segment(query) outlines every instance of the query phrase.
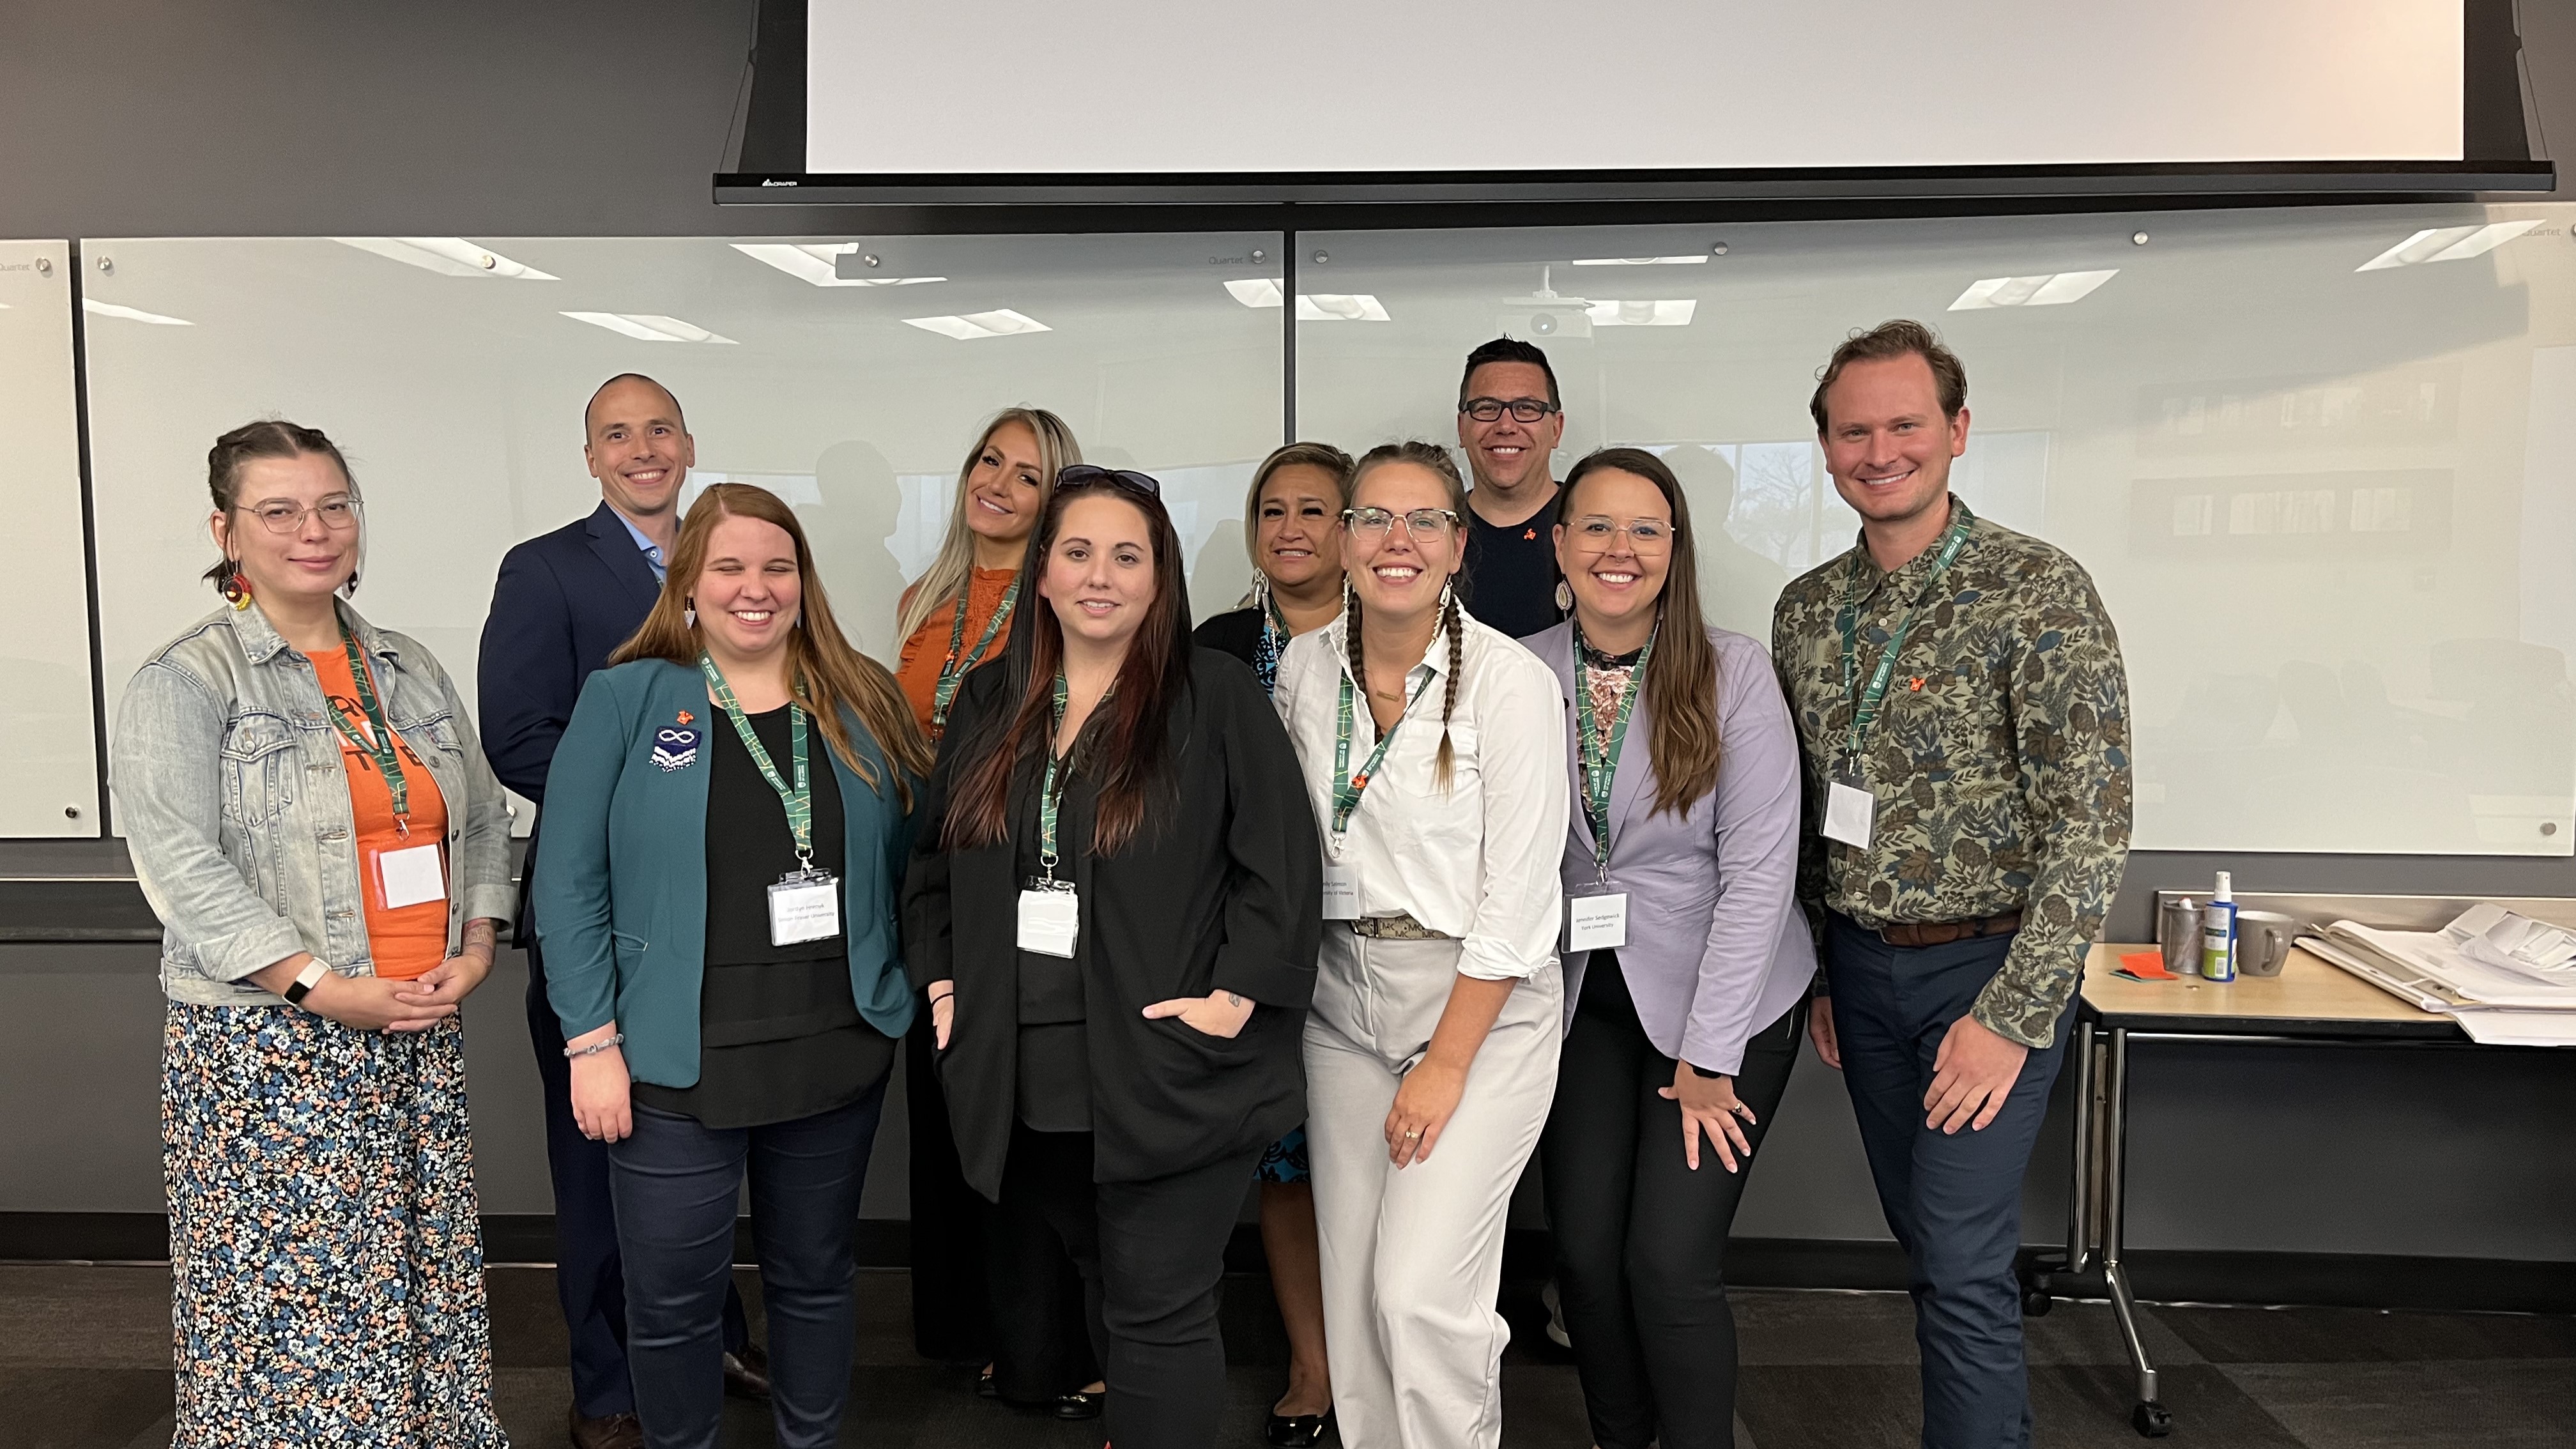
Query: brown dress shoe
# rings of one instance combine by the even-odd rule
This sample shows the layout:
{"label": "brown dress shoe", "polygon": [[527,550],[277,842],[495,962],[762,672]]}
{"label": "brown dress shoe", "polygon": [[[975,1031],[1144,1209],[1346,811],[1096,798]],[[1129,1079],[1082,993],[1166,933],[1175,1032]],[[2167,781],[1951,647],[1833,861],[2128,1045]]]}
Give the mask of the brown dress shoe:
{"label": "brown dress shoe", "polygon": [[766,1399],[771,1395],[768,1360],[764,1351],[756,1345],[747,1343],[739,1353],[727,1351],[722,1360],[726,1392],[738,1397]]}
{"label": "brown dress shoe", "polygon": [[570,1412],[569,1436],[574,1449],[643,1449],[644,1439],[637,1416],[632,1413],[620,1413],[596,1417],[583,1417],[576,1408]]}

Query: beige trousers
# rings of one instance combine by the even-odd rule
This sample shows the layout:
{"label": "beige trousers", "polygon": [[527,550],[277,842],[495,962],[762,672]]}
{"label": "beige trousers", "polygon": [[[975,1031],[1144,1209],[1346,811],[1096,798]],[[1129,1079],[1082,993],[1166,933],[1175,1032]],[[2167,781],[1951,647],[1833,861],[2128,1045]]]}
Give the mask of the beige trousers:
{"label": "beige trousers", "polygon": [[1452,940],[1383,940],[1357,937],[1328,921],[1314,1007],[1307,1026],[1308,1141],[1319,1231],[1329,1362],[1340,1434],[1346,1449],[1495,1449],[1501,1437],[1500,1359],[1510,1333],[1495,1309],[1510,1196],[1539,1138],[1555,1089],[1562,1018],[1562,972],[1553,964],[1517,985],[1472,1064],[1462,1100],[1429,1158],[1399,1170],[1390,1163],[1383,1128],[1404,1072],[1421,1059],[1454,983],[1459,944]]}

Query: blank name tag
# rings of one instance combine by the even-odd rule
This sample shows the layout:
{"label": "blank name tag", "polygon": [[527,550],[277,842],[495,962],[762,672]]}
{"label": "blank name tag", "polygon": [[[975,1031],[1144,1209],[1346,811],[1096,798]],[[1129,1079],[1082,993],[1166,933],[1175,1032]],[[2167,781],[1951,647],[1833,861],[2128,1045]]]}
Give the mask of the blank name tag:
{"label": "blank name tag", "polygon": [[1826,839],[1864,849],[1870,846],[1874,819],[1874,795],[1866,786],[1849,779],[1835,779],[1829,786],[1825,817],[1821,832]]}
{"label": "blank name tag", "polygon": [[1079,927],[1079,901],[1077,892],[1070,889],[1024,889],[1018,898],[1018,949],[1054,956],[1069,958],[1074,956]]}
{"label": "blank name tag", "polygon": [[769,887],[769,905],[772,945],[784,946],[828,938],[840,933],[840,892],[838,878],[821,871],[792,873]]}
{"label": "blank name tag", "polygon": [[381,891],[386,909],[398,909],[445,899],[442,854],[439,844],[431,843],[381,853],[376,856]]}
{"label": "blank name tag", "polygon": [[1627,943],[1628,894],[1618,893],[1569,897],[1566,949],[1576,951],[1624,948]]}
{"label": "blank name tag", "polygon": [[1322,919],[1330,921],[1356,920],[1359,916],[1359,893],[1356,867],[1350,864],[1326,860],[1323,869],[1322,902]]}

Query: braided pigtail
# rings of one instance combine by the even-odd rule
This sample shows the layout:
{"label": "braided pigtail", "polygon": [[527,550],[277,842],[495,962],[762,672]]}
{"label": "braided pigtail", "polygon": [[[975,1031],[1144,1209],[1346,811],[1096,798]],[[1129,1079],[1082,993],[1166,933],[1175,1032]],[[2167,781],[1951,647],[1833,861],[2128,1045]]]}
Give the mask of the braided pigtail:
{"label": "braided pigtail", "polygon": [[1459,606],[1454,588],[1445,588],[1441,623],[1448,636],[1448,656],[1442,715],[1443,730],[1435,762],[1435,780],[1445,793],[1451,787],[1454,753],[1450,731],[1450,723],[1459,689],[1463,648]]}
{"label": "braided pigtail", "polygon": [[[1355,684],[1365,703],[1369,685],[1365,662],[1362,635],[1362,606],[1357,592],[1345,585],[1346,613],[1346,649],[1349,666]],[[1374,722],[1372,717],[1372,729],[1374,734]]]}

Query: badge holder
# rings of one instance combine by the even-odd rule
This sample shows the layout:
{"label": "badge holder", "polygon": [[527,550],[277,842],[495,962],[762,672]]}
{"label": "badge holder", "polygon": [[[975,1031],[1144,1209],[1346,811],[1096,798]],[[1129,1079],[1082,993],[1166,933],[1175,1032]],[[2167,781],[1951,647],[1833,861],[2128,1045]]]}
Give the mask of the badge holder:
{"label": "badge holder", "polygon": [[1356,865],[1338,859],[1339,844],[1336,840],[1334,852],[1323,862],[1322,879],[1322,919],[1328,921],[1354,921],[1360,917],[1358,879]]}
{"label": "badge holder", "polygon": [[789,872],[768,888],[771,941],[777,947],[830,938],[840,933],[840,883],[831,872],[813,867],[810,852],[799,852],[800,869]]}
{"label": "badge holder", "polygon": [[1568,896],[1564,950],[1585,951],[1623,948],[1627,945],[1628,895],[1624,891]]}
{"label": "badge holder", "polygon": [[1826,839],[1864,850],[1870,847],[1874,822],[1875,795],[1855,770],[1847,770],[1829,782],[1825,816],[1821,832]]}
{"label": "badge holder", "polygon": [[1018,899],[1017,940],[1018,949],[1063,958],[1073,958],[1079,931],[1079,896],[1074,882],[1056,880],[1053,875],[1055,860],[1050,852],[1043,860],[1047,875],[1028,879]]}

